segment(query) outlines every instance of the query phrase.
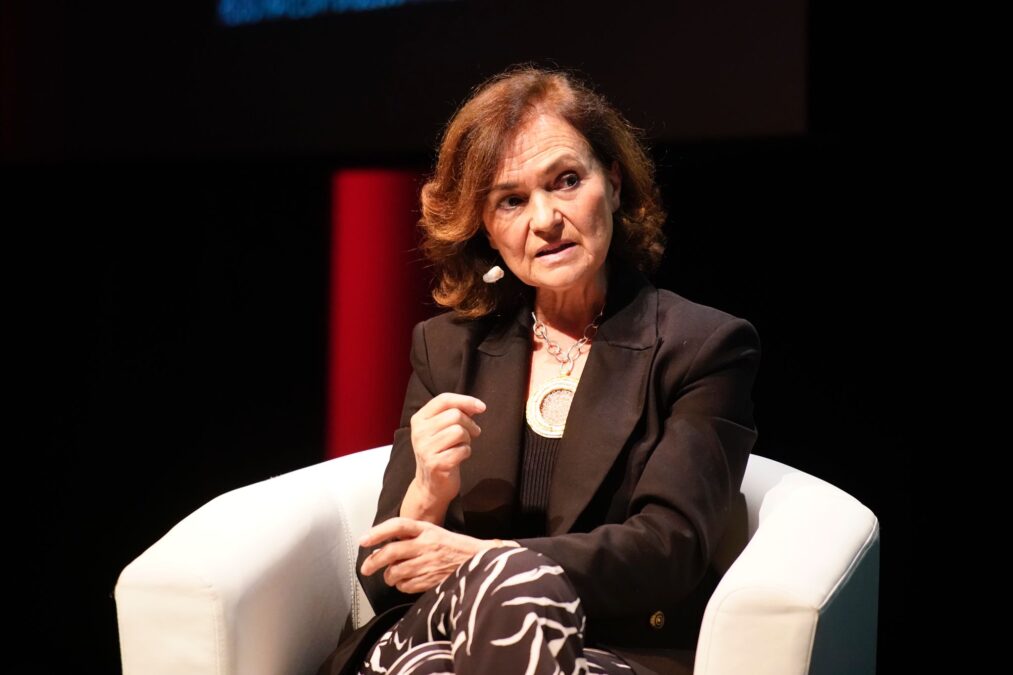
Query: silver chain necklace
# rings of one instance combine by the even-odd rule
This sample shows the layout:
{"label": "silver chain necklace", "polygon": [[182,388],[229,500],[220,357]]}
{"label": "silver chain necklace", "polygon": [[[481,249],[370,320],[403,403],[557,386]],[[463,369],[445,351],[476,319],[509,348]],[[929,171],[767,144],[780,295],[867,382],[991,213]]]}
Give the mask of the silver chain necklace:
{"label": "silver chain necklace", "polygon": [[581,348],[593,339],[603,318],[604,306],[592,322],[585,327],[582,337],[578,340],[564,353],[558,343],[549,338],[547,332],[548,325],[537,318],[533,311],[532,316],[534,322],[533,333],[547,343],[547,352],[555,357],[561,363],[560,375],[565,376],[569,375],[581,353]]}
{"label": "silver chain necklace", "polygon": [[534,335],[547,343],[547,350],[560,364],[560,375],[545,382],[539,388],[528,400],[526,408],[527,422],[535,432],[544,437],[559,438],[563,435],[566,420],[577,386],[577,380],[570,376],[573,369],[582,352],[582,347],[592,341],[603,319],[604,306],[591,323],[584,329],[582,337],[564,352],[560,346],[548,336],[547,330],[548,326],[532,312]]}

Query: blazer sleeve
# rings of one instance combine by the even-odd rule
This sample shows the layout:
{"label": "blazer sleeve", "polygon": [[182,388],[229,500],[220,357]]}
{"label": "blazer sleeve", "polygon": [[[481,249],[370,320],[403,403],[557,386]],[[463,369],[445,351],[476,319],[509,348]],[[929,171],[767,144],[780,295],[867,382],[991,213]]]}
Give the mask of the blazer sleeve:
{"label": "blazer sleeve", "polygon": [[757,434],[753,417],[752,389],[759,365],[760,345],[757,330],[746,320],[734,317],[721,324],[704,340],[680,384],[663,425],[659,441],[649,455],[632,492],[625,522],[602,525],[588,532],[517,540],[521,545],[545,554],[562,566],[574,584],[589,618],[604,620],[618,619],[676,605],[701,582],[723,533]]}
{"label": "blazer sleeve", "polygon": [[[415,474],[415,460],[411,437],[410,421],[412,416],[435,395],[429,364],[424,322],[420,322],[413,327],[410,361],[411,359],[412,371],[407,388],[398,429],[395,432],[389,461],[384,474],[374,525],[399,515],[404,496]],[[357,560],[356,573],[364,591],[374,610],[378,614],[398,604],[414,602],[421,594],[406,594],[386,584],[381,570],[369,576],[362,575],[360,571],[362,563],[372,550],[360,547]]]}

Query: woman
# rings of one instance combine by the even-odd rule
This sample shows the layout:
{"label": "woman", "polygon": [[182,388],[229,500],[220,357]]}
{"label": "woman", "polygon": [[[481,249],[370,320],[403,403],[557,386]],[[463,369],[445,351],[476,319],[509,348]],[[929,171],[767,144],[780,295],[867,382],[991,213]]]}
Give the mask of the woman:
{"label": "woman", "polygon": [[630,125],[602,98],[567,74],[524,66],[511,69],[480,85],[452,118],[444,134],[434,175],[422,190],[423,250],[437,272],[436,301],[452,310],[414,326],[411,358],[413,369],[373,525],[360,541],[359,579],[378,617],[348,637],[321,670],[330,673],[689,673],[702,611],[716,581],[710,561],[728,522],[756,435],[751,398],[760,352],[758,334],[749,322],[652,286],[644,275],[654,270],[663,252],[662,213],[651,162]]}

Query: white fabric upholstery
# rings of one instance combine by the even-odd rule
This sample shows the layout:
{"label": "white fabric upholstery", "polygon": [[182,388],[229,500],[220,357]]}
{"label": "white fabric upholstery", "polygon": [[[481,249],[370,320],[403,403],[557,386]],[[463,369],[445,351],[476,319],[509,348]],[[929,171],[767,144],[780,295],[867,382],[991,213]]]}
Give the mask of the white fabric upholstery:
{"label": "white fabric upholstery", "polygon": [[697,647],[694,674],[815,675],[874,673],[878,608],[879,549],[879,521],[871,511],[848,494],[826,482],[769,459],[752,454],[742,486],[749,514],[749,543],[722,578],[706,608]]}
{"label": "white fabric upholstery", "polygon": [[[197,675],[313,674],[344,631],[362,625],[373,615],[354,574],[357,536],[371,525],[390,445],[322,463],[223,494],[188,516],[122,571],[115,590],[124,675],[192,674]],[[878,578],[878,520],[864,505],[828,483],[768,459],[751,455],[742,489],[748,512],[750,542],[728,569],[706,609],[693,671],[699,675],[874,673]]]}
{"label": "white fabric upholstery", "polygon": [[349,619],[358,627],[373,615],[354,575],[357,536],[371,525],[390,445],[302,469],[226,493],[192,513],[123,570],[115,589],[123,672],[127,675],[209,674],[276,675],[314,672],[337,642],[341,629]]}

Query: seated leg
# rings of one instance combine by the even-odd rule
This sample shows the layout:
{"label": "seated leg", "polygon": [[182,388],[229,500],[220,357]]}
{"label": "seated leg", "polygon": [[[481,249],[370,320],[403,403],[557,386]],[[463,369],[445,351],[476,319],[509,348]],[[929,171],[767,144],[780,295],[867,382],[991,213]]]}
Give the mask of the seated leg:
{"label": "seated leg", "polygon": [[587,666],[583,656],[584,614],[575,590],[560,566],[542,554],[522,548],[491,549],[476,556],[442,585],[453,584],[455,594],[462,600],[450,613],[451,637],[456,673],[565,673],[586,672]]}
{"label": "seated leg", "polygon": [[480,552],[463,564],[442,583],[424,594],[401,620],[378,641],[364,665],[363,674],[384,672],[388,675],[417,675],[443,672],[535,675],[545,673],[585,674],[589,672],[631,673],[618,657],[603,660],[604,653],[585,658],[584,645],[585,616],[575,590],[560,566],[542,554],[525,548],[503,547]]}

